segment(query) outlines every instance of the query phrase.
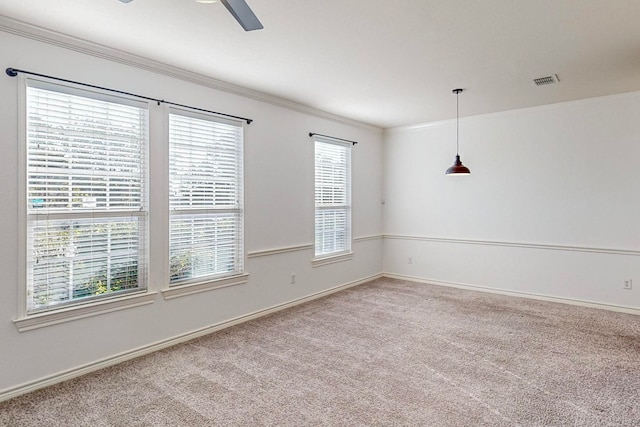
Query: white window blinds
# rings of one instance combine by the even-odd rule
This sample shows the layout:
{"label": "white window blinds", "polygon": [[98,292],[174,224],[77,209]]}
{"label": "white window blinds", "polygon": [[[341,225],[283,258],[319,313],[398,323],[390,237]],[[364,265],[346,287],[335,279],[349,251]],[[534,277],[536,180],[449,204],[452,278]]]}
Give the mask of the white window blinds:
{"label": "white window blinds", "polygon": [[243,175],[243,129],[240,122],[229,121],[212,116],[175,111],[169,114],[170,202],[170,284],[181,284],[241,273],[243,269],[242,225],[243,221],[242,203]]}
{"label": "white window blinds", "polygon": [[315,256],[320,257],[349,252],[351,248],[351,145],[322,138],[315,136]]}
{"label": "white window blinds", "polygon": [[118,97],[32,80],[27,83],[26,151],[27,193],[27,312],[47,310],[59,305],[146,288],[147,206],[147,168],[148,112],[145,104]]}

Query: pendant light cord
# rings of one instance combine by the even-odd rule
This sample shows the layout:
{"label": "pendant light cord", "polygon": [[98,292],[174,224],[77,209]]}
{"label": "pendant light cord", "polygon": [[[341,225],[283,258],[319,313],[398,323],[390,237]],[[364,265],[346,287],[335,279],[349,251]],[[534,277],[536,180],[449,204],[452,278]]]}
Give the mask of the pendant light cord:
{"label": "pendant light cord", "polygon": [[456,96],[456,156],[455,160],[454,165],[447,169],[446,174],[454,176],[461,175],[466,175],[470,174],[470,170],[465,166],[461,163],[459,152],[459,95],[464,89],[455,89],[452,91]]}
{"label": "pendant light cord", "polygon": [[459,93],[460,92],[456,91],[456,154],[458,157],[459,153]]}

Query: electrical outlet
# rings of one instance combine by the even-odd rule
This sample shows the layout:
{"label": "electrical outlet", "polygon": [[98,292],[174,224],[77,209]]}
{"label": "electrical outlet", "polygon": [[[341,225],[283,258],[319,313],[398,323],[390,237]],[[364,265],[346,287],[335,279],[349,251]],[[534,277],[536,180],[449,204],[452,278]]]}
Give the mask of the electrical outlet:
{"label": "electrical outlet", "polygon": [[290,282],[291,284],[295,284],[296,282],[296,275],[295,273],[291,273],[291,278]]}
{"label": "electrical outlet", "polygon": [[632,289],[632,279],[625,279],[623,282],[623,289],[630,290]]}

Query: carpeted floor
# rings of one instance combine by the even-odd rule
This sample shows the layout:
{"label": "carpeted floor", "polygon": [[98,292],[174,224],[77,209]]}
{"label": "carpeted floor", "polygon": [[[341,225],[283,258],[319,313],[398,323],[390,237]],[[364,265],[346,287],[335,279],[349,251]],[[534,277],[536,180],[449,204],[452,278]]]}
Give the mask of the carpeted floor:
{"label": "carpeted floor", "polygon": [[640,317],[579,307],[388,279],[381,279],[226,330],[0,404],[0,426],[473,426],[640,426]]}

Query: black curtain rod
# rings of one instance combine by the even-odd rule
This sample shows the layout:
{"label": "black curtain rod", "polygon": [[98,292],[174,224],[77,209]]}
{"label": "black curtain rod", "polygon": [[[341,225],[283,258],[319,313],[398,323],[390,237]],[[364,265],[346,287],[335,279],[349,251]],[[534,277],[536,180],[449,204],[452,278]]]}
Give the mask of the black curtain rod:
{"label": "black curtain rod", "polygon": [[335,137],[330,136],[317,133],[314,133],[310,132],[308,137],[312,137],[316,135],[328,138],[345,142],[348,142],[354,145],[358,143],[357,141],[353,141]]}
{"label": "black curtain rod", "polygon": [[211,113],[220,116],[246,121],[247,124],[251,124],[253,120],[248,118],[236,116],[200,108],[158,99],[123,91],[75,81],[37,73],[18,69],[10,67],[6,69],[6,74],[11,77],[16,77],[20,73],[46,78],[54,80],[83,86],[116,93],[155,102],[159,105],[162,103],[169,105],[181,107],[203,112]]}

